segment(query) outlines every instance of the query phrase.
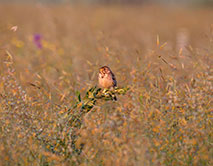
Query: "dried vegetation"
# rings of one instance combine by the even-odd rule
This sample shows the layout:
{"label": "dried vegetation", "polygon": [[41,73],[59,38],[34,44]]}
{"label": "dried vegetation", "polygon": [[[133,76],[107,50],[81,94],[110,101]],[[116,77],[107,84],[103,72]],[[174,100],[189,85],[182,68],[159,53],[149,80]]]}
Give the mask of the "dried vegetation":
{"label": "dried vegetation", "polygon": [[[213,12],[207,9],[178,9],[172,10],[154,6],[140,7],[80,7],[54,6],[50,7],[38,6],[22,6],[2,5],[0,11],[0,30],[0,153],[0,165],[169,165],[212,165],[212,119],[213,71],[212,67],[213,53],[213,28],[211,24]],[[119,89],[102,95],[100,89],[96,88],[98,68],[103,65],[110,65],[117,77]],[[111,101],[111,93],[118,95],[118,102]]]}

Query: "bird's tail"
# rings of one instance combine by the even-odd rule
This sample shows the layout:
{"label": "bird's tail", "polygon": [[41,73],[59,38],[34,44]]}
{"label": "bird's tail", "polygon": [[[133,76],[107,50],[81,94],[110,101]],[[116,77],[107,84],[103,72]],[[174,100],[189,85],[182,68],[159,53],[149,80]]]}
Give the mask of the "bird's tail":
{"label": "bird's tail", "polygon": [[112,95],[113,101],[117,101],[117,97],[114,95],[113,96]]}

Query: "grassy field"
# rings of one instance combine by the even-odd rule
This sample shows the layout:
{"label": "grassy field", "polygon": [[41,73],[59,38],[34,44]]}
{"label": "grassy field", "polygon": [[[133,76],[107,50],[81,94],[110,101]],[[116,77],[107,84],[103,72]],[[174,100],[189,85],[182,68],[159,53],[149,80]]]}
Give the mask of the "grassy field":
{"label": "grassy field", "polygon": [[[139,166],[156,165],[189,165],[204,166],[213,164],[212,133],[213,59],[213,9],[198,9],[166,8],[154,6],[129,7],[109,6],[51,6],[47,7],[40,5],[0,5],[0,165],[87,165],[91,166],[100,165],[134,165]],[[116,75],[119,89],[103,94],[97,86],[97,78],[98,68],[104,65],[108,65]],[[117,102],[111,100],[111,93],[115,93],[118,98]]]}

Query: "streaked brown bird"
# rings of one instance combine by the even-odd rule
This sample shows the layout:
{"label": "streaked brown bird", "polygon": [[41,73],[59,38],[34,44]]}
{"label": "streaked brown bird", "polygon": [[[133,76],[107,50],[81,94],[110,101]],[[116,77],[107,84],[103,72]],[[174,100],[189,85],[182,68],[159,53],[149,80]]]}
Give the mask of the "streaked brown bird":
{"label": "streaked brown bird", "polygon": [[[99,69],[99,74],[98,81],[99,79],[99,84],[102,88],[107,89],[115,88],[117,86],[117,82],[115,76],[111,70],[108,66],[104,66]],[[116,99],[117,101],[116,96],[113,97],[115,101]]]}

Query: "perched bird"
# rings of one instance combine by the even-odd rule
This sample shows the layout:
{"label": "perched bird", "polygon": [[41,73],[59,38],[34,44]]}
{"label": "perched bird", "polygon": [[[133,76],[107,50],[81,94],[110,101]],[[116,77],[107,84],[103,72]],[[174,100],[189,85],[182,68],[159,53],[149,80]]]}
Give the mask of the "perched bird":
{"label": "perched bird", "polygon": [[[116,87],[117,86],[117,82],[115,76],[111,70],[108,66],[104,66],[100,68],[99,71],[99,76],[98,81],[99,79],[99,84],[102,88],[107,89],[111,89]],[[115,96],[113,97],[115,101],[116,100],[117,100]]]}

